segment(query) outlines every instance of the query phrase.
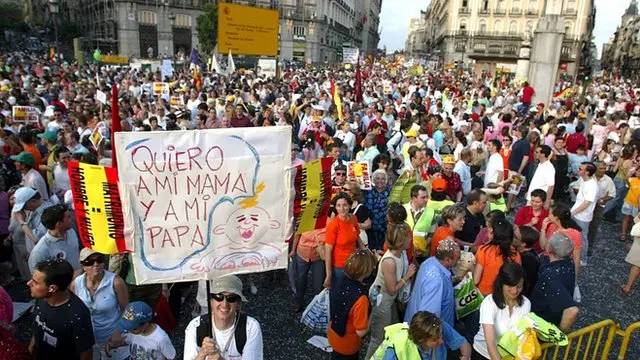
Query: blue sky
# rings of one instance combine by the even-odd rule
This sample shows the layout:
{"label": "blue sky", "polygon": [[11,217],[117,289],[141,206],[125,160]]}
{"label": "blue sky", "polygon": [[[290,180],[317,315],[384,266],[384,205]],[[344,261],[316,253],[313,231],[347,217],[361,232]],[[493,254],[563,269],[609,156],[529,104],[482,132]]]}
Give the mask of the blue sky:
{"label": "blue sky", "polygon": [[[382,4],[381,19],[380,23],[382,31],[380,44],[380,48],[386,45],[389,52],[402,49],[407,36],[409,20],[413,17],[418,17],[420,9],[426,9],[431,0],[383,0]],[[630,0],[595,0],[595,5],[597,10],[596,25],[594,32],[596,43],[600,53],[602,46],[612,36],[620,22],[620,18],[629,4]]]}

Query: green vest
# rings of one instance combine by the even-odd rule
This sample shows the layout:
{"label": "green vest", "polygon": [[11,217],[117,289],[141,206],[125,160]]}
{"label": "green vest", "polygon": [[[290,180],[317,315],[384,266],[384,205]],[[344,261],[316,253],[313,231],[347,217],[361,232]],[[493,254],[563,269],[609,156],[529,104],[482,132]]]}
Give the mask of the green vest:
{"label": "green vest", "polygon": [[455,204],[452,201],[448,200],[437,201],[429,200],[426,205],[425,209],[415,226],[413,230],[414,238],[414,249],[429,255],[429,249],[427,249],[427,239],[429,234],[435,232],[435,227],[434,220],[441,214],[444,207]]}
{"label": "green vest", "polygon": [[371,360],[382,360],[388,348],[392,347],[398,360],[419,360],[421,357],[417,346],[409,339],[408,334],[409,324],[405,323],[398,323],[385,327],[385,336],[382,344],[378,347]]}
{"label": "green vest", "polygon": [[503,197],[501,197],[495,202],[489,202],[489,207],[490,211],[497,210],[499,210],[506,214],[507,210],[507,207],[505,201]]}

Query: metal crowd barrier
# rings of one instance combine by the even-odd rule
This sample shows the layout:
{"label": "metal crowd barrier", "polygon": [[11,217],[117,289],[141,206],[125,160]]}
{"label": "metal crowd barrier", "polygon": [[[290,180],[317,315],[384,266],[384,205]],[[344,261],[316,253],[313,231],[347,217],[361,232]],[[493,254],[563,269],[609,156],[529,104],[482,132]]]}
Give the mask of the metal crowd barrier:
{"label": "metal crowd barrier", "polygon": [[622,341],[617,358],[619,360],[624,360],[630,343],[635,332],[640,329],[640,322],[633,323],[625,329],[621,329],[613,320],[605,320],[580,329],[568,335],[569,345],[561,347],[550,344],[546,344],[542,345],[542,355],[541,359],[586,360],[608,360],[612,346],[616,335],[622,337]]}

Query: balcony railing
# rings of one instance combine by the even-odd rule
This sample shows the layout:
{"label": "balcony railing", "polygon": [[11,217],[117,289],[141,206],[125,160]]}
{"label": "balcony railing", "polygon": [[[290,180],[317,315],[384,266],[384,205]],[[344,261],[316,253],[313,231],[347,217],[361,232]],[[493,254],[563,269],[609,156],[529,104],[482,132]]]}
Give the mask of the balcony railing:
{"label": "balcony railing", "polygon": [[563,11],[563,15],[566,16],[576,16],[577,14],[577,10],[575,9],[566,9]]}
{"label": "balcony railing", "polygon": [[475,33],[474,32],[474,36],[479,37],[486,37],[505,38],[522,38],[522,33],[514,32],[508,32],[486,31],[479,31]]}
{"label": "balcony railing", "polygon": [[494,9],[493,12],[494,15],[505,15],[506,13],[506,9]]}
{"label": "balcony railing", "polygon": [[518,8],[512,8],[511,10],[510,8],[509,15],[512,16],[522,16],[522,9]]}
{"label": "balcony railing", "polygon": [[502,50],[502,45],[500,44],[490,44],[488,47],[488,53],[491,54],[500,54]]}
{"label": "balcony railing", "polygon": [[470,14],[470,8],[466,7],[461,7],[458,12],[460,13],[458,14]]}
{"label": "balcony railing", "polygon": [[532,16],[537,17],[539,12],[537,9],[529,9],[526,11],[526,15],[528,16]]}
{"label": "balcony railing", "polygon": [[488,9],[479,9],[478,12],[479,15],[484,15],[488,16],[490,14],[490,10]]}

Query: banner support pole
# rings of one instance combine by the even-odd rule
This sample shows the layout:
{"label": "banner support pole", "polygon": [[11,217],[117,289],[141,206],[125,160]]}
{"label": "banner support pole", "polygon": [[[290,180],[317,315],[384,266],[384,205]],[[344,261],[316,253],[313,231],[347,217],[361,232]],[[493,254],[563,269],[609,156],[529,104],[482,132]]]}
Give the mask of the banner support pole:
{"label": "banner support pole", "polygon": [[208,312],[207,313],[211,323],[208,329],[207,328],[209,338],[213,339],[213,330],[214,322],[212,316],[211,298],[210,287],[210,281],[206,280],[207,303]]}

